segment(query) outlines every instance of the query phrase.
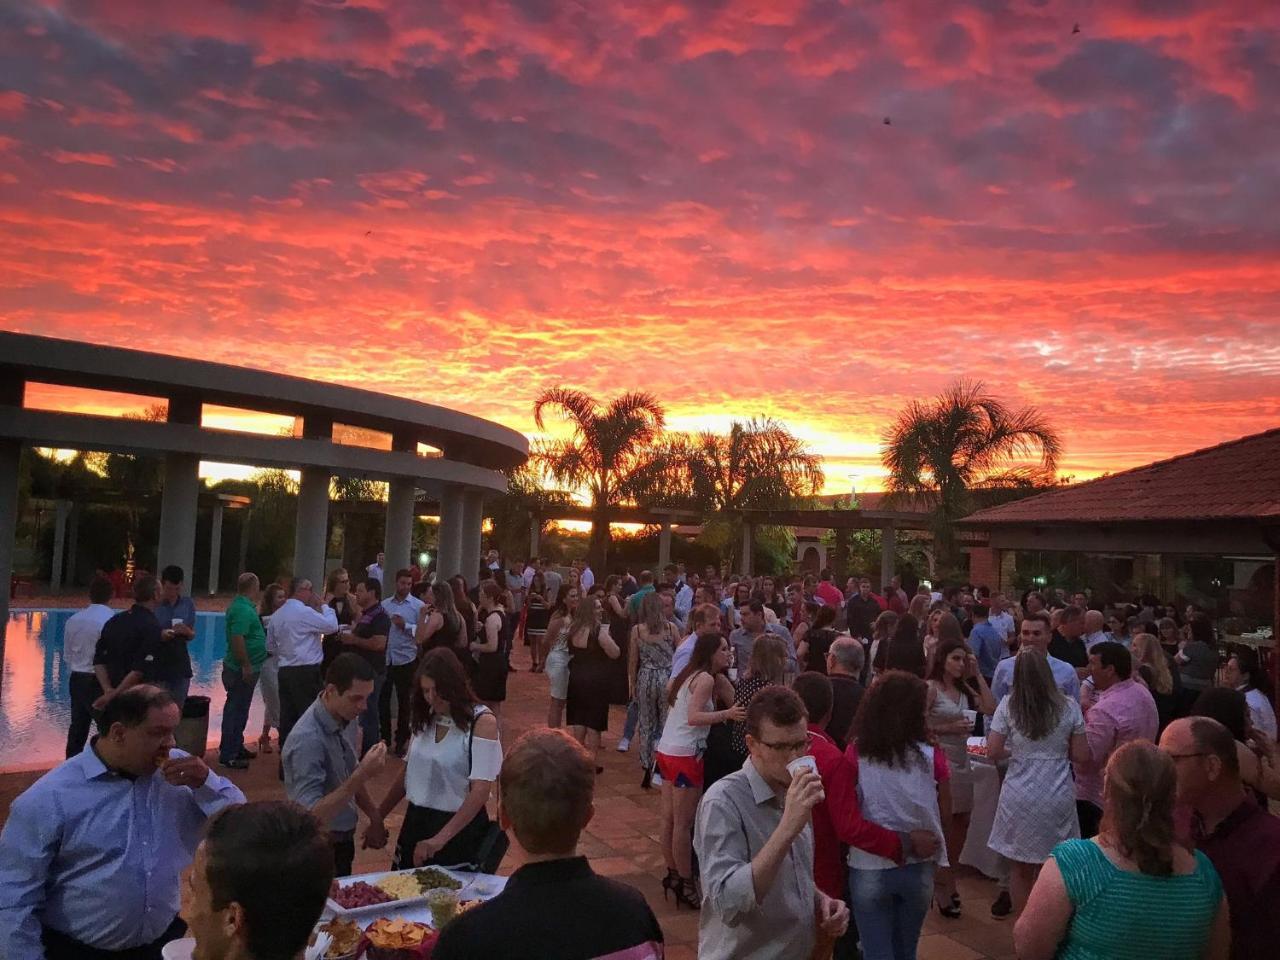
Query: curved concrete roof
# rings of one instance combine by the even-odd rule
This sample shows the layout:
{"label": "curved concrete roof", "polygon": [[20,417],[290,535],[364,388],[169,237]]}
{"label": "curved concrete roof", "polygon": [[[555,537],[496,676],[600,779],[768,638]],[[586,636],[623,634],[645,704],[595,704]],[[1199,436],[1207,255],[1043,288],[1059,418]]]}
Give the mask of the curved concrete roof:
{"label": "curved concrete roof", "polygon": [[[276,373],[205,361],[30,335],[0,332],[0,377],[18,375],[30,381],[204,402],[291,416],[311,416],[388,433],[441,449],[447,461],[493,470],[515,467],[528,458],[528,440],[523,434],[487,420],[441,407],[408,399]],[[262,438],[232,433],[238,449],[262,439],[286,441],[290,438]],[[207,458],[253,463],[261,460],[192,450]],[[355,447],[337,447],[341,451],[404,457],[412,454],[392,454]],[[109,420],[111,432],[120,431],[120,419],[89,417],[84,420]],[[326,464],[294,460],[290,466]],[[439,460],[413,457],[424,463],[441,464]],[[421,476],[417,469],[396,474]],[[41,443],[77,444],[49,439]]]}

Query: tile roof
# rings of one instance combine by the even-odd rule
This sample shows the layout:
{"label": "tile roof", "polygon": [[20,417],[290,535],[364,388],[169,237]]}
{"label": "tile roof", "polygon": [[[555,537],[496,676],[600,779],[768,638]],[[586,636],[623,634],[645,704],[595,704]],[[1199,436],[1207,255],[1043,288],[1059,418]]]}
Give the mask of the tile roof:
{"label": "tile roof", "polygon": [[1280,521],[1280,429],[1274,429],[1129,470],[975,512],[960,522],[968,524],[1095,522],[1234,519],[1266,519]]}

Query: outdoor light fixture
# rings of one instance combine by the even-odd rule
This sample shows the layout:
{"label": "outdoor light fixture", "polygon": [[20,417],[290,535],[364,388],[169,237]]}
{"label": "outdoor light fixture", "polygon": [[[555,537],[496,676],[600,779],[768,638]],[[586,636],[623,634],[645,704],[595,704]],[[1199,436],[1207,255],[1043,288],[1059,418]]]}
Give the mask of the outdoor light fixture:
{"label": "outdoor light fixture", "polygon": [[1037,586],[1044,586],[1047,582],[1047,578],[1042,575],[1040,576],[1036,576],[1033,581]]}
{"label": "outdoor light fixture", "polygon": [[426,551],[419,554],[419,565],[422,567],[426,567],[429,563],[429,555]]}

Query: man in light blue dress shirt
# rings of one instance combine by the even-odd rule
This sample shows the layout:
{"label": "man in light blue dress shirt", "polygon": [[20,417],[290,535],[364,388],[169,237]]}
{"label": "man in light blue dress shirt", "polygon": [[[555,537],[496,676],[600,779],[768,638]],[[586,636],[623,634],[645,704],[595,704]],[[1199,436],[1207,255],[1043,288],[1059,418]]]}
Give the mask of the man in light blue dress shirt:
{"label": "man in light blue dress shirt", "polygon": [[190,864],[208,817],[246,799],[237,786],[209,771],[202,760],[173,748],[180,713],[169,693],[155,686],[138,685],[117,695],[104,709],[101,734],[88,749],[45,774],[14,801],[0,838],[0,957],[22,960],[80,960],[99,951],[127,951],[139,960],[158,960],[164,943],[182,936],[186,926],[179,917],[181,872]]}
{"label": "man in light blue dress shirt", "polygon": [[[418,659],[418,648],[415,638],[416,626],[425,604],[411,594],[412,578],[408,569],[397,570],[394,594],[381,602],[393,623],[388,637],[387,654],[388,671],[379,697],[379,718],[382,737],[389,747],[393,745],[397,755],[403,756],[409,739],[409,708],[413,679]],[[393,736],[391,721],[391,701],[393,690],[397,701],[397,717]]]}
{"label": "man in light blue dress shirt", "polygon": [[[1052,634],[1049,616],[1042,612],[1026,615],[1022,623],[1020,635],[1020,648],[1033,647],[1045,654],[1056,684],[1064,695],[1075,701],[1079,702],[1080,680],[1073,665],[1048,654],[1048,647]],[[1000,661],[992,678],[991,690],[997,704],[1010,692],[1016,657],[1010,657]]]}

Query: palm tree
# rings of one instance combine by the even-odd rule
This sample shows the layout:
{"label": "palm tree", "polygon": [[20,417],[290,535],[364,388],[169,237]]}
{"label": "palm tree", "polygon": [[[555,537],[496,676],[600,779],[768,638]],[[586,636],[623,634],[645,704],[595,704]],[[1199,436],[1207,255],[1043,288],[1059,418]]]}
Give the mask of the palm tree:
{"label": "palm tree", "polygon": [[603,408],[584,391],[565,388],[554,388],[543,391],[534,402],[534,420],[539,429],[544,429],[544,413],[555,409],[574,429],[569,439],[549,440],[536,444],[529,459],[558,482],[588,495],[593,516],[589,553],[595,569],[605,570],[611,540],[608,509],[636,499],[639,493],[655,487],[655,477],[666,471],[658,441],[665,423],[665,412],[656,398],[647,392],[630,392],[620,395]]}
{"label": "palm tree", "polygon": [[941,555],[948,563],[956,558],[953,522],[972,510],[971,492],[977,488],[1029,486],[1052,481],[1063,448],[1059,437],[1044,415],[1032,406],[1015,411],[985,391],[983,382],[960,379],[932,401],[911,401],[885,436],[883,462],[889,474],[887,488],[892,500],[899,502],[909,499],[929,504],[934,511],[935,537]]}
{"label": "palm tree", "polygon": [[824,480],[821,457],[813,453],[783,424],[771,418],[753,419],[746,421],[734,421],[726,435],[705,431],[678,441],[683,448],[672,457],[683,464],[689,478],[686,487],[697,504],[710,513],[719,514],[718,524],[728,524],[728,535],[716,538],[729,545],[731,561],[741,544],[741,519],[734,514],[745,509],[782,510],[797,507],[821,490]]}

